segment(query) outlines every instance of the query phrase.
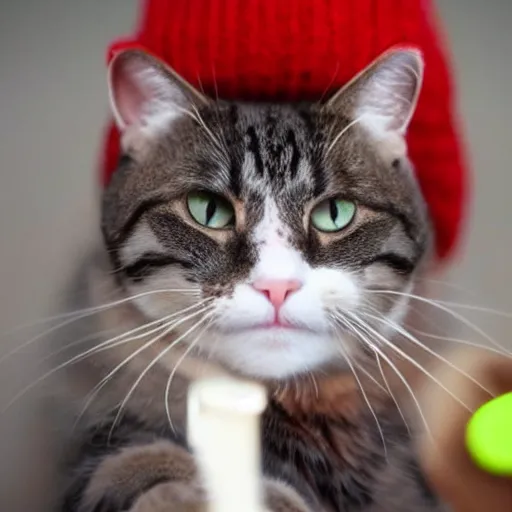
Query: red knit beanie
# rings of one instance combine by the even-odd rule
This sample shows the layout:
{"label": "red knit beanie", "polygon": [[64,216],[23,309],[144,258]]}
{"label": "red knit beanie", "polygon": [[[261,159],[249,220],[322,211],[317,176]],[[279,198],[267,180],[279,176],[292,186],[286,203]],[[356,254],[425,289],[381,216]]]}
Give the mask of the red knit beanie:
{"label": "red knit beanie", "polygon": [[[417,109],[408,132],[409,153],[434,224],[437,254],[443,259],[452,253],[460,234],[466,205],[468,178],[453,113],[451,76],[443,43],[438,33],[436,15],[431,0],[144,0],[141,21],[135,37],[114,43],[109,50],[109,58],[120,49],[137,46],[142,47],[164,60],[189,82],[213,97],[247,100],[319,100],[323,95],[337,90],[381,53],[393,45],[402,44],[418,46],[423,53],[426,65],[424,82]],[[117,165],[119,154],[119,134],[112,123],[109,127],[102,170],[104,185],[108,182]]]}

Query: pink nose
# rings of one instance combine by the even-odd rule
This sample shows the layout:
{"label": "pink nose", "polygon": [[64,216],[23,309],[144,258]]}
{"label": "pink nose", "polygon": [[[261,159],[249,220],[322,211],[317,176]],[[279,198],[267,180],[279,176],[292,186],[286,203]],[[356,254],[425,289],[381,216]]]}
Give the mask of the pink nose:
{"label": "pink nose", "polygon": [[285,280],[260,279],[253,282],[252,286],[257,290],[264,294],[272,304],[277,311],[278,311],[289,295],[301,288],[301,282],[293,279]]}

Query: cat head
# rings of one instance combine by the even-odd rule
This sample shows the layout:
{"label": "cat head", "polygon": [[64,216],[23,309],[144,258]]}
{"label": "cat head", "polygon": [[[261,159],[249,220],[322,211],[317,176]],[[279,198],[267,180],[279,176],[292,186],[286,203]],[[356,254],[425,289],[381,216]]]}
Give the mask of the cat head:
{"label": "cat head", "polygon": [[327,101],[319,104],[251,104],[216,101],[204,96],[162,63],[140,51],[125,51],[114,57],[109,69],[110,97],[114,116],[122,136],[122,160],[104,195],[102,219],[104,238],[120,285],[134,298],[133,302],[148,319],[167,321],[181,344],[240,373],[259,378],[280,379],[321,368],[349,365],[351,357],[366,351],[368,342],[378,343],[403,317],[408,306],[405,296],[430,248],[430,231],[426,210],[407,155],[405,137],[421,86],[423,65],[420,53],[405,49],[387,52]]}

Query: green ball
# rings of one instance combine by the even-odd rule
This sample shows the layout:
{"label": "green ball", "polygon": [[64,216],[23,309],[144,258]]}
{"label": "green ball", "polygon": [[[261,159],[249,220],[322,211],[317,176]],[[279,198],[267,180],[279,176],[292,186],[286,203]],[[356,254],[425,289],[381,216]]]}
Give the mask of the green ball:
{"label": "green ball", "polygon": [[498,476],[512,476],[512,393],[507,393],[488,402],[479,408],[467,424],[466,437],[466,446],[474,462],[482,469]]}

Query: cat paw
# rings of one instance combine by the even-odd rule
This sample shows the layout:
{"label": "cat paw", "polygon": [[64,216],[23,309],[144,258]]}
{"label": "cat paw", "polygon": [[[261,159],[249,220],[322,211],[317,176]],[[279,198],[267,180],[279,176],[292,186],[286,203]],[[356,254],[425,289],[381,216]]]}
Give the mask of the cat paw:
{"label": "cat paw", "polygon": [[132,507],[129,512],[206,512],[208,507],[207,497],[202,486],[195,482],[184,482],[177,481],[159,484],[139,498]]}
{"label": "cat paw", "polygon": [[[159,484],[138,499],[129,512],[206,512],[208,508],[208,499],[203,487],[195,481],[183,482],[178,481]],[[265,490],[265,512],[312,512],[309,507],[296,491],[286,484],[275,480],[265,480],[264,484]]]}
{"label": "cat paw", "polygon": [[265,480],[265,507],[268,512],[311,512],[310,508],[303,499],[293,488],[286,484],[277,480],[269,480]]}

